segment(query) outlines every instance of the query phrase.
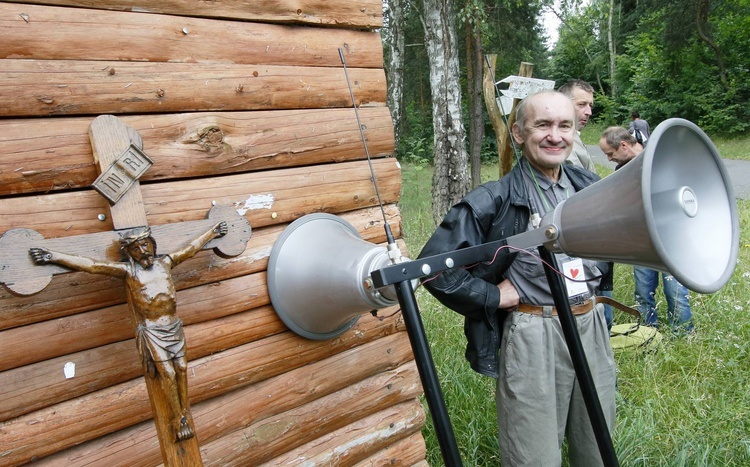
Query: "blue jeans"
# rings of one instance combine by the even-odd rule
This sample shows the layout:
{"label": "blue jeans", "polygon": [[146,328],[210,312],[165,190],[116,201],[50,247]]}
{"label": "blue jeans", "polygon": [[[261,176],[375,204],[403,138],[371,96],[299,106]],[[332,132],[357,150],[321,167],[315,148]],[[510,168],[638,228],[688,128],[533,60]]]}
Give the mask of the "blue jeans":
{"label": "blue jeans", "polygon": [[659,281],[659,276],[661,273],[663,290],[667,303],[667,316],[669,324],[673,330],[692,331],[693,325],[688,290],[670,274],[639,266],[634,266],[635,290],[635,300],[638,308],[646,325],[655,326],[658,321],[655,296]]}
{"label": "blue jeans", "polygon": [[[612,305],[607,304],[603,304],[605,320],[606,320],[608,330],[611,330],[613,323],[614,314]],[[601,290],[599,293],[600,295],[612,298],[612,290]]]}

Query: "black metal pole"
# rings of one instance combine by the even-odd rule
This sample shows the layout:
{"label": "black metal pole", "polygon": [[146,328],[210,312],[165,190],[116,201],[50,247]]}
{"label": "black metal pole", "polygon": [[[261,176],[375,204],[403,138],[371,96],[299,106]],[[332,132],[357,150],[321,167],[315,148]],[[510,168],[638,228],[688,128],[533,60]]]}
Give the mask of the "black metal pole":
{"label": "black metal pole", "polygon": [[[567,297],[567,290],[562,277],[548,267],[544,267],[545,272],[558,314],[567,345],[592,426],[604,465],[608,467],[615,467],[619,465],[614,449],[612,441],[588,364],[575,321]],[[542,259],[556,269],[559,269],[555,256],[543,246],[539,246],[538,250]]]}
{"label": "black metal pole", "polygon": [[416,363],[443,458],[446,467],[461,467],[462,463],[436,371],[426,336],[411,282],[407,280],[394,284],[406,326],[407,332],[415,358]]}

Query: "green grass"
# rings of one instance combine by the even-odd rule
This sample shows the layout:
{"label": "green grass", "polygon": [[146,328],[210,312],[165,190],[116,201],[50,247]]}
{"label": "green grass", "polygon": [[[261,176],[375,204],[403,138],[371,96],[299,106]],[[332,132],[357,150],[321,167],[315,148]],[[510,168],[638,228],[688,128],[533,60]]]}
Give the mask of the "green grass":
{"label": "green grass", "polygon": [[[665,330],[665,341],[657,354],[623,353],[617,355],[619,397],[616,429],[612,440],[621,466],[750,466],[750,325],[750,291],[747,285],[750,275],[750,201],[738,201],[741,225],[740,256],[733,276],[723,289],[712,295],[690,294],[697,334],[687,337],[675,337]],[[418,288],[417,298],[459,449],[466,466],[499,466],[494,395],[494,380],[474,373],[463,357],[465,342],[462,316],[443,307],[423,289]],[[412,257],[416,256],[434,228],[430,208],[431,169],[426,167],[403,164],[403,190],[400,206],[402,212],[404,237]],[[614,297],[627,304],[633,304],[632,267],[617,264]],[[433,466],[443,465],[440,450],[429,416],[424,432],[428,446],[428,462]],[[495,165],[484,169],[484,178],[496,177],[497,172]],[[632,319],[616,312],[615,322],[624,322]],[[665,303],[660,303],[660,317],[665,314]]]}

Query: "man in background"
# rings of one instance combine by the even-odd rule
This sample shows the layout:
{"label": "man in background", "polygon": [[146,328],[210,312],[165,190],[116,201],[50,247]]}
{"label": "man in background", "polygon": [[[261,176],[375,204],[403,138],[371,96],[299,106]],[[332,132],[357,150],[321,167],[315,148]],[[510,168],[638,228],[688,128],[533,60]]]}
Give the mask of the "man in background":
{"label": "man in background", "polygon": [[571,164],[576,165],[592,172],[595,172],[595,165],[585,145],[582,141],[580,136],[580,132],[587,124],[591,116],[594,102],[594,88],[587,82],[582,80],[576,79],[563,84],[558,91],[570,98],[574,105],[576,113],[576,130],[574,133],[574,142],[573,149],[565,162]]}
{"label": "man in background", "polygon": [[639,111],[635,110],[631,112],[631,120],[628,131],[636,140],[640,144],[645,146],[645,144],[650,136],[650,130],[648,122],[640,117]]}
{"label": "man in background", "polygon": [[[670,274],[661,272],[663,292],[667,301],[668,315],[668,321],[673,331],[678,331],[690,333],[694,330],[689,299],[689,291]],[[658,317],[655,297],[659,282],[660,272],[652,269],[640,266],[634,266],[635,292],[635,300],[645,325],[656,326],[658,323]],[[606,129],[603,133],[599,142],[600,147],[609,160],[617,163],[617,170],[639,155],[643,151],[643,147],[625,128],[614,126]]]}
{"label": "man in background", "polygon": [[615,170],[618,170],[638,155],[644,150],[644,146],[636,141],[634,137],[628,131],[621,127],[615,126],[611,126],[604,131],[599,141],[599,145],[609,161],[616,163]]}

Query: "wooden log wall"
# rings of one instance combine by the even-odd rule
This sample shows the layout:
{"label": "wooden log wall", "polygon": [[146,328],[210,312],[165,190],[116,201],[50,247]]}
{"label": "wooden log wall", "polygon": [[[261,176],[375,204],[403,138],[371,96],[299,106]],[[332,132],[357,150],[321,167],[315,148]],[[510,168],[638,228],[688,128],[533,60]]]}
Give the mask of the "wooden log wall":
{"label": "wooden log wall", "polygon": [[[355,226],[367,242],[385,242],[383,222],[338,49],[342,48],[389,225],[400,239],[400,170],[393,156],[393,129],[387,106],[381,41],[377,29],[382,26],[382,0],[272,0],[246,1],[40,0],[0,3],[0,234],[14,228],[32,228],[46,238],[61,238],[113,230],[106,201],[89,186],[98,175],[89,138],[89,126],[97,115],[113,114],[142,136],[144,152],[155,162],[140,181],[149,226],[203,219],[213,204],[233,205],[250,223],[253,235],[242,255],[226,259],[205,250],[174,269],[179,315],[185,324],[191,406],[204,465],[287,465],[305,461],[310,465],[425,465],[425,445],[420,432],[425,420],[418,374],[397,307],[381,310],[379,319],[364,314],[353,328],[331,341],[307,341],[288,330],[273,311],[265,282],[270,249],[287,224],[308,213],[326,212],[338,215]],[[75,272],[56,276],[41,293],[19,297],[0,287],[0,464],[158,466],[162,460],[134,336],[132,319],[121,280]],[[73,378],[63,372],[70,363],[76,365]]]}

